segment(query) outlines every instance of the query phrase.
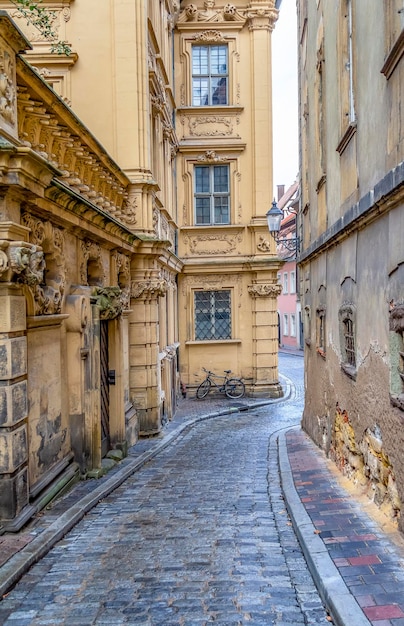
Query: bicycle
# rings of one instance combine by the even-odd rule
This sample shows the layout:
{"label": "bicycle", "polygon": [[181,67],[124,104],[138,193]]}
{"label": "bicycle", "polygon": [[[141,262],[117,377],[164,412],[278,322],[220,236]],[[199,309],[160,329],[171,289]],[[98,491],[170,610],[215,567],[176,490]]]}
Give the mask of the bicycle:
{"label": "bicycle", "polygon": [[[213,386],[217,388],[222,393],[224,392],[228,398],[234,399],[241,398],[245,392],[245,386],[242,380],[238,378],[230,378],[231,370],[224,370],[225,376],[218,375],[202,367],[203,370],[207,375],[205,379],[198,387],[196,391],[196,396],[199,400],[205,398]],[[214,377],[223,379],[222,385],[215,383],[217,382],[211,378]]]}

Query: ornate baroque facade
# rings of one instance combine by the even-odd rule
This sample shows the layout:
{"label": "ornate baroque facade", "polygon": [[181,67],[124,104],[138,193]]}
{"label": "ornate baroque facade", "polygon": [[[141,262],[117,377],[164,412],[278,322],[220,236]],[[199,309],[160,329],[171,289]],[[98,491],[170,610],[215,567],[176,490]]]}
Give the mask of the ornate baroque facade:
{"label": "ornate baroque facade", "polygon": [[303,426],[346,474],[363,487],[377,504],[403,527],[401,511],[404,494],[403,434],[404,362],[403,332],[404,324],[404,120],[403,116],[404,48],[403,4],[401,0],[387,0],[382,3],[372,2],[372,8],[360,0],[340,0],[336,2],[301,0],[298,4],[299,13],[302,204],[303,248],[300,268],[307,388]]}
{"label": "ornate baroque facade", "polygon": [[265,214],[270,205],[272,190],[272,158],[270,41],[278,10],[272,0],[227,3],[160,0],[102,3],[97,0],[57,0],[48,3],[57,37],[72,44],[71,56],[51,55],[48,42],[20,19],[14,5],[2,0],[0,4],[0,371],[0,529],[18,529],[47,499],[55,484],[65,486],[78,477],[98,477],[102,472],[103,458],[111,448],[125,452],[142,435],[155,435],[175,413],[180,382],[192,387],[199,381],[202,365],[218,371],[230,367],[246,379],[250,395],[280,395],[277,366],[277,272],[281,264],[266,229]]}

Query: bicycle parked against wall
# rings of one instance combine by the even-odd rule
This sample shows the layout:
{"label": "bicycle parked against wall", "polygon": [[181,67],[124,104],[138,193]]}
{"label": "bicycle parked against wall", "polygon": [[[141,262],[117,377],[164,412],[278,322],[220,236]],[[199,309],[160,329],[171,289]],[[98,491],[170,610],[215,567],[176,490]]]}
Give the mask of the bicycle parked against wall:
{"label": "bicycle parked against wall", "polygon": [[[196,391],[196,396],[199,400],[205,398],[211,389],[213,387],[217,388],[220,393],[225,393],[228,398],[234,399],[241,398],[245,393],[245,386],[242,380],[238,378],[230,378],[231,370],[225,370],[225,376],[221,376],[203,368],[202,369],[207,375],[205,379],[198,387]],[[222,383],[218,384],[213,378],[222,379]]]}

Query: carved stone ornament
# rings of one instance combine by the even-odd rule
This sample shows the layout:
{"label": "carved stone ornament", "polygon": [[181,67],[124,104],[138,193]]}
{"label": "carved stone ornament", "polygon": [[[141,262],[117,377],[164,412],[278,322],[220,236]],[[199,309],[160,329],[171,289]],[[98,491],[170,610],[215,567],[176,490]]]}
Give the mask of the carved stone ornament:
{"label": "carved stone ornament", "polygon": [[269,252],[271,249],[271,243],[261,235],[259,243],[257,245],[257,249],[262,252]]}
{"label": "carved stone ornament", "polygon": [[400,333],[404,333],[404,304],[397,304],[390,310],[389,317],[389,327],[391,331]]}
{"label": "carved stone ornament", "polygon": [[145,300],[151,299],[155,299],[159,297],[165,296],[167,289],[167,285],[164,280],[154,279],[139,281],[133,281],[131,289],[131,298],[141,298]]}
{"label": "carved stone ornament", "polygon": [[281,285],[275,284],[255,284],[248,286],[248,291],[251,296],[256,297],[277,297],[281,294],[282,290]]}
{"label": "carved stone ornament", "polygon": [[207,150],[204,154],[197,157],[197,161],[200,162],[214,163],[221,162],[226,162],[230,159],[229,158],[225,156],[218,156],[214,150]]}
{"label": "carved stone ornament", "polygon": [[[273,5],[271,6],[261,7],[253,6],[245,12],[245,16],[248,21],[248,26],[249,30],[266,30],[273,31],[274,27],[279,15],[279,11],[275,8],[275,4],[274,0],[269,0],[268,4]],[[255,5],[258,3],[251,3]]]}
{"label": "carved stone ornament", "polygon": [[182,11],[179,17],[179,22],[200,22],[215,23],[223,21],[233,21],[244,22],[245,19],[241,13],[237,11],[237,9],[235,5],[231,3],[226,4],[223,9],[215,8],[215,0],[205,0],[203,9],[199,9],[195,4],[191,4]]}
{"label": "carved stone ornament", "polygon": [[192,236],[184,236],[184,243],[189,245],[190,253],[197,255],[228,254],[234,251],[242,240],[242,234],[238,233],[233,235],[225,234],[203,234]]}
{"label": "carved stone ornament", "polygon": [[14,82],[14,61],[13,59],[6,49],[5,50],[0,51],[0,117],[8,124],[15,127],[16,119],[16,92]]}
{"label": "carved stone ornament", "polygon": [[[6,250],[8,258],[8,266],[11,271],[16,282],[26,285],[35,285],[42,283],[45,266],[45,262],[43,252],[41,247],[22,241],[11,241]],[[0,246],[4,250],[4,242],[0,242]]]}
{"label": "carved stone ornament", "polygon": [[[190,135],[198,137],[203,136],[231,136],[233,133],[233,125],[234,119],[222,116],[197,116],[199,117],[190,118],[189,125]],[[207,130],[210,126],[211,130]]]}
{"label": "carved stone ornament", "polygon": [[23,213],[21,218],[23,224],[31,230],[30,237],[31,243],[41,247],[43,249],[46,267],[45,278],[41,284],[37,284],[32,288],[34,297],[35,307],[35,315],[46,315],[59,314],[61,311],[66,282],[66,267],[64,249],[64,231],[60,228],[54,225],[49,221],[42,221],[28,213]]}
{"label": "carved stone ornament", "polygon": [[224,42],[225,38],[221,32],[217,30],[210,31],[206,31],[199,33],[197,33],[193,36],[193,40],[205,43],[209,43]]}
{"label": "carved stone ornament", "polygon": [[123,309],[121,296],[122,294],[120,287],[95,287],[91,295],[96,299],[96,305],[100,310],[100,320],[111,320],[116,318],[122,314]]}
{"label": "carved stone ornament", "polygon": [[92,281],[97,281],[101,287],[105,281],[105,271],[102,263],[101,254],[101,248],[99,244],[88,240],[80,242],[81,261],[80,266],[80,281],[82,285],[89,285],[88,264],[89,261],[93,261],[96,267],[96,271],[93,270]]}

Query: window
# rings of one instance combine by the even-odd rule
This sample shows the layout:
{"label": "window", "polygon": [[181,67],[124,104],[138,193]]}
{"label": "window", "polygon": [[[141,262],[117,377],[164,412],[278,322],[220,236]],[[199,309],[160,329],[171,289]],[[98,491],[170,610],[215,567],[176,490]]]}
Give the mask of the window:
{"label": "window", "polygon": [[296,276],[295,271],[291,271],[290,274],[290,292],[291,294],[295,294],[296,292]]}
{"label": "window", "polygon": [[283,292],[284,294],[288,294],[288,274],[286,271],[283,275]]}
{"label": "window", "polygon": [[386,59],[381,72],[389,79],[398,63],[404,54],[404,0],[385,0],[384,4],[385,18]]}
{"label": "window", "polygon": [[291,314],[290,317],[290,334],[292,337],[296,337],[296,318],[295,314]]}
{"label": "window", "polygon": [[340,12],[339,37],[340,75],[340,96],[341,136],[340,141],[337,147],[337,151],[342,154],[348,144],[356,131],[356,121],[354,91],[354,76],[355,64],[353,38],[354,36],[354,13],[352,0],[342,0]]}
{"label": "window", "polygon": [[390,331],[390,398],[393,405],[404,411],[404,304],[395,304],[390,311],[389,327]]}
{"label": "window", "polygon": [[229,290],[221,290],[219,291],[197,291],[194,293],[195,317],[195,340],[208,340],[231,339],[231,295]]}
{"label": "window", "polygon": [[284,314],[283,319],[283,333],[285,336],[289,335],[289,322],[288,315],[286,314]]}
{"label": "window", "polygon": [[192,49],[192,103],[194,106],[219,105],[224,105],[228,104],[228,61],[227,63],[228,51],[226,45],[195,45]]}
{"label": "window", "polygon": [[278,284],[281,284],[281,273],[279,273],[278,272],[277,277]]}
{"label": "window", "polygon": [[213,166],[195,166],[194,170],[195,202],[195,224],[199,225],[230,224],[230,200],[229,177],[229,165],[215,165]]}
{"label": "window", "polygon": [[341,355],[342,357],[342,369],[352,378],[356,378],[356,365],[355,320],[356,317],[354,305],[348,304],[342,307],[339,312],[340,330]]}
{"label": "window", "polygon": [[325,305],[320,305],[317,309],[316,313],[317,321],[316,335],[317,353],[324,357],[325,357],[326,353],[326,334],[325,330],[326,314],[326,310]]}

